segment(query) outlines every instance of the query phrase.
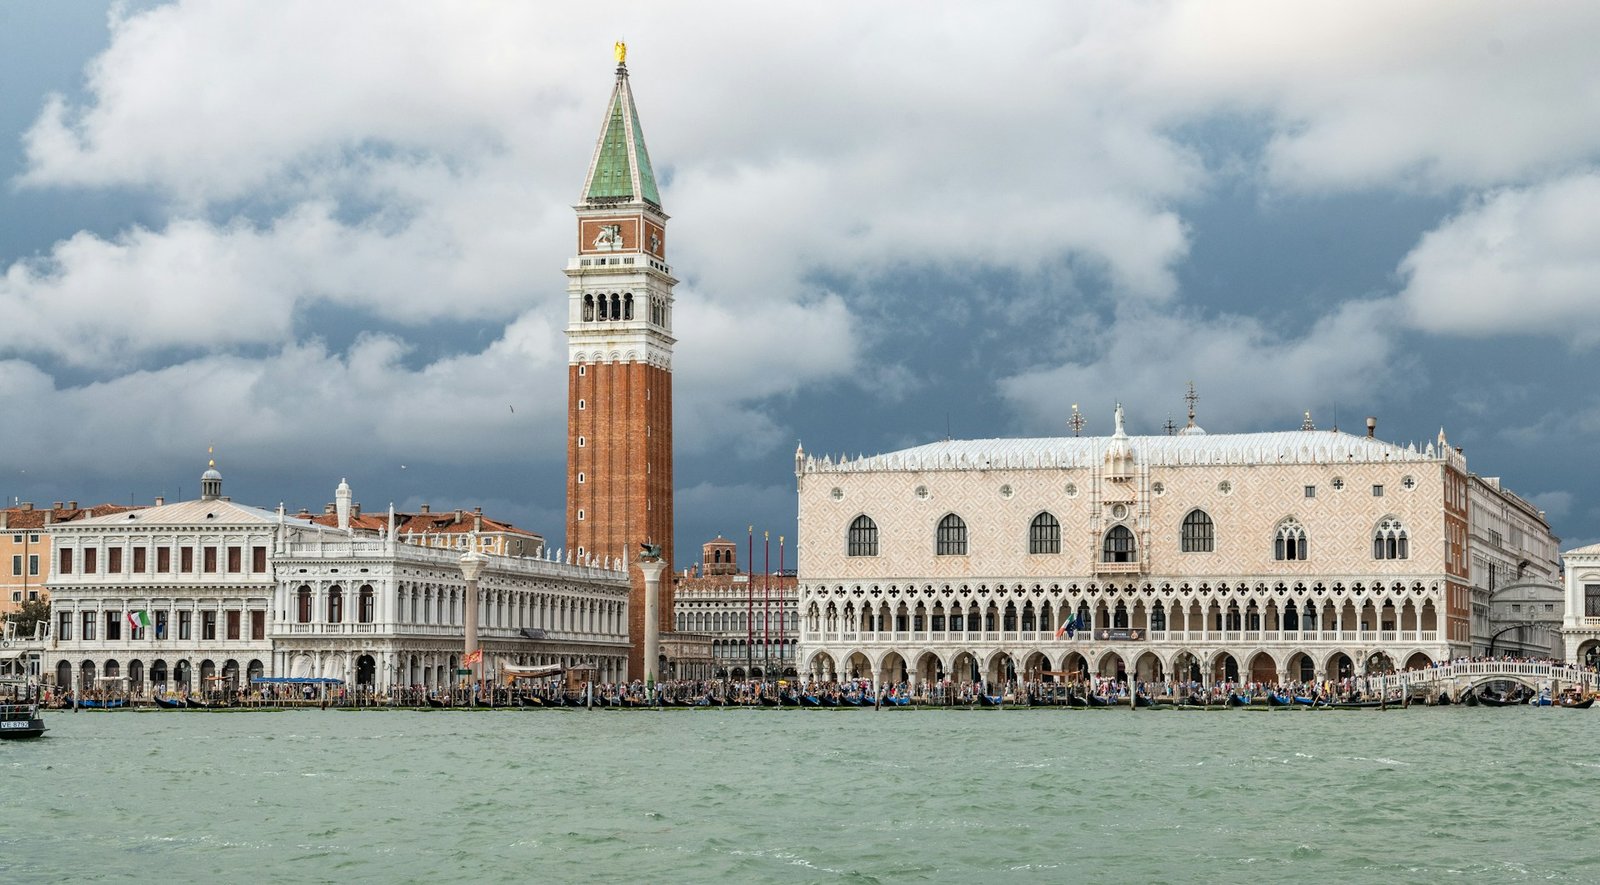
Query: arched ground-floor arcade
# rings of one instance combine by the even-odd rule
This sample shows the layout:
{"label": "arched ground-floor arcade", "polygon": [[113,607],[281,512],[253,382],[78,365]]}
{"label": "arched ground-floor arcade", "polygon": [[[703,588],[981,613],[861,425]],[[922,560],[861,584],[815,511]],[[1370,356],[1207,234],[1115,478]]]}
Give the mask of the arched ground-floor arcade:
{"label": "arched ground-floor arcade", "polygon": [[1448,659],[1448,647],[1442,643],[1427,645],[1358,646],[1344,644],[1247,646],[1129,642],[1095,644],[1065,640],[1053,644],[1033,643],[1012,646],[864,644],[842,647],[822,645],[800,647],[801,678],[820,681],[869,680],[878,685],[908,684],[913,687],[943,682],[1001,684],[1083,679],[1092,676],[1120,681],[1226,683],[1287,683],[1345,679],[1424,667]]}

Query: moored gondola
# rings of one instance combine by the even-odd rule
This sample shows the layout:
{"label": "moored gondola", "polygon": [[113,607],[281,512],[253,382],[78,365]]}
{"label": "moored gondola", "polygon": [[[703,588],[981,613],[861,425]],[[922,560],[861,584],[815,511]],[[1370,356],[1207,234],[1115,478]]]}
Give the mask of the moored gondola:
{"label": "moored gondola", "polygon": [[1114,702],[1104,697],[1092,693],[1086,696],[1086,701],[1088,706],[1102,708],[1114,706]]}
{"label": "moored gondola", "polygon": [[985,707],[998,707],[1002,705],[1002,697],[997,695],[993,696],[981,693],[979,693],[977,697],[980,706]]}
{"label": "moored gondola", "polygon": [[157,696],[153,698],[155,704],[158,708],[165,709],[185,709],[186,705],[183,701],[174,699],[169,699]]}
{"label": "moored gondola", "polygon": [[1558,706],[1571,709],[1589,709],[1594,703],[1595,699],[1593,696],[1579,700],[1562,701]]}
{"label": "moored gondola", "polygon": [[1266,696],[1267,707],[1289,707],[1293,705],[1295,701],[1291,697],[1274,693],[1268,693]]}
{"label": "moored gondola", "polygon": [[1250,705],[1250,699],[1237,693],[1230,693],[1227,700],[1228,707],[1246,707]]}
{"label": "moored gondola", "polygon": [[447,705],[441,700],[431,696],[426,699],[429,707],[436,708],[443,708]]}

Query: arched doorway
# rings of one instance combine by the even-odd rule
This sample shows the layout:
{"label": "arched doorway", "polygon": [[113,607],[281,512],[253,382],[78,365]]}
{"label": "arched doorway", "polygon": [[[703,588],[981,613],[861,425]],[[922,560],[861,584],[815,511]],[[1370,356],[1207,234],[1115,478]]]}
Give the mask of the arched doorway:
{"label": "arched doorway", "polygon": [[1394,672],[1394,666],[1393,659],[1385,652],[1375,652],[1366,659],[1364,670],[1366,675],[1385,675]]}
{"label": "arched doorway", "polygon": [[86,689],[95,687],[96,669],[94,662],[86,659],[81,662],[79,670],[81,686]]}
{"label": "arched doorway", "polygon": [[944,679],[946,675],[943,663],[937,654],[930,652],[925,652],[917,659],[916,670],[917,678],[920,683],[927,684],[937,683]]}
{"label": "arched doorway", "polygon": [[897,684],[907,682],[909,677],[908,669],[904,659],[898,652],[892,651],[884,656],[879,667],[879,684]]}
{"label": "arched doorway", "polygon": [[1353,660],[1346,653],[1338,652],[1329,657],[1325,671],[1331,679],[1340,680],[1353,677],[1355,672]]}
{"label": "arched doorway", "polygon": [[[836,665],[831,655],[826,652],[819,651],[812,656],[808,665],[808,671],[814,680],[830,681],[834,679],[836,674]],[[743,677],[735,676],[736,680]],[[734,672],[739,672],[737,667]]]}
{"label": "arched doorway", "polygon": [[150,665],[149,672],[149,680],[153,688],[164,689],[169,679],[168,667],[164,659],[157,659]]}
{"label": "arched doorway", "polygon": [[1415,652],[1406,661],[1405,669],[1410,670],[1418,670],[1430,668],[1433,662],[1427,654],[1420,652]]}
{"label": "arched doorway", "polygon": [[871,663],[863,653],[858,651],[852,653],[846,658],[845,663],[843,678],[855,680],[856,679],[871,678],[872,674]]}
{"label": "arched doorway", "polygon": [[1020,676],[1017,662],[1009,652],[997,652],[990,655],[986,663],[984,670],[986,682],[993,686],[1017,682]]}
{"label": "arched doorway", "polygon": [[1050,669],[1048,660],[1042,652],[1035,651],[1028,654],[1025,659],[1022,675],[1023,679],[1032,682],[1044,681],[1049,682],[1055,681],[1055,677],[1045,672]]}
{"label": "arched doorway", "polygon": [[108,681],[117,679],[121,675],[119,663],[114,659],[106,661],[102,671],[105,678]]}
{"label": "arched doorway", "polygon": [[981,675],[978,668],[978,662],[974,655],[969,652],[960,652],[954,657],[948,677],[957,683],[964,683],[977,682]]}
{"label": "arched doorway", "polygon": [[1290,677],[1303,683],[1309,683],[1315,680],[1315,664],[1311,657],[1302,651],[1291,656],[1288,663],[1288,670]]}
{"label": "arched doorway", "polygon": [[199,672],[200,680],[205,688],[210,688],[209,682],[216,676],[216,664],[210,659],[204,659],[200,665]]}
{"label": "arched doorway", "polygon": [[363,654],[356,661],[356,684],[370,690],[375,684],[376,664],[375,660],[371,655]]}
{"label": "arched doorway", "polygon": [[1223,653],[1217,656],[1213,663],[1212,682],[1230,682],[1235,683],[1239,682],[1239,663],[1231,654]]}
{"label": "arched doorway", "polygon": [[1102,656],[1097,663],[1097,675],[1107,678],[1112,678],[1119,682],[1125,681],[1127,677],[1126,670],[1126,663],[1120,655],[1113,651]]}
{"label": "arched doorway", "polygon": [[1070,652],[1064,656],[1061,666],[1062,671],[1069,674],[1068,679],[1075,680],[1087,679],[1089,670],[1087,661],[1081,653],[1075,652]]}
{"label": "arched doorway", "polygon": [[1188,651],[1180,651],[1174,656],[1172,668],[1174,678],[1183,681],[1200,683],[1203,677],[1200,661],[1196,655]]}
{"label": "arched doorway", "polygon": [[59,688],[70,688],[72,684],[72,666],[67,660],[62,660],[57,663],[55,676],[56,684]]}
{"label": "arched doorway", "polygon": [[222,682],[230,689],[236,690],[239,686],[239,674],[240,670],[238,662],[232,659],[227,659],[224,664],[221,672],[222,678]]}
{"label": "arched doorway", "polygon": [[1277,666],[1271,655],[1265,652],[1259,652],[1251,658],[1249,669],[1251,682],[1267,684],[1277,683]]}
{"label": "arched doorway", "polygon": [[1159,682],[1164,680],[1164,670],[1162,662],[1155,653],[1147,651],[1138,656],[1135,663],[1135,677],[1138,681],[1147,682]]}
{"label": "arched doorway", "polygon": [[189,687],[192,682],[192,668],[189,660],[179,660],[174,667],[174,683],[179,686],[185,688]]}
{"label": "arched doorway", "polygon": [[246,671],[246,677],[249,684],[254,684],[264,677],[264,665],[259,659],[252,659],[247,666]]}
{"label": "arched doorway", "polygon": [[735,681],[742,681],[746,678],[744,669],[741,667],[736,667],[731,670],[730,678]]}
{"label": "arched doorway", "polygon": [[128,674],[130,689],[135,692],[142,692],[144,687],[144,682],[145,672],[143,662],[137,659],[129,662],[128,667]]}

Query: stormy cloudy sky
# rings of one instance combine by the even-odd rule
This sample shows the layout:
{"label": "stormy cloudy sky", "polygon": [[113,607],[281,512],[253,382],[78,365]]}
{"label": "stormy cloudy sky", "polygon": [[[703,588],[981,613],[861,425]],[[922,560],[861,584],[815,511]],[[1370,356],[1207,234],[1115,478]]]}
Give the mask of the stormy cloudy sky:
{"label": "stormy cloudy sky", "polygon": [[0,496],[25,500],[129,501],[194,494],[211,444],[236,501],[320,508],[346,476],[366,509],[476,506],[559,540],[564,525],[564,264],[574,244],[573,212],[612,81],[611,43],[626,38],[636,99],[668,213],[675,290],[678,564],[716,532],[741,539],[748,523],[794,538],[792,451],[874,453],[945,438],[1061,434],[1074,401],[1102,434],[1119,399],[1136,434],[1182,417],[1185,381],[1199,386],[1201,423],[1213,432],[1298,428],[1303,411],[1357,433],[1369,413],[1390,441],[1431,440],[1442,424],[1477,473],[1496,476],[1546,509],[1566,549],[1600,538],[1600,52],[1600,6],[1576,3],[954,4],[475,4],[471,3],[0,4],[0,411],[5,420]]}

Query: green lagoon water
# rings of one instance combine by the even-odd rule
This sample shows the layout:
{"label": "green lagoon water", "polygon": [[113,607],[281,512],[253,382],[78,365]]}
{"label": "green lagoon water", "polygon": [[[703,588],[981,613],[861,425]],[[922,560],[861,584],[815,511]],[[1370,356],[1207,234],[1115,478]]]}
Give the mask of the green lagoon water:
{"label": "green lagoon water", "polygon": [[218,713],[172,711],[52,713],[45,740],[0,742],[0,882],[985,882],[1600,882],[1600,710],[1444,708],[1386,712],[1041,710],[413,711]]}

